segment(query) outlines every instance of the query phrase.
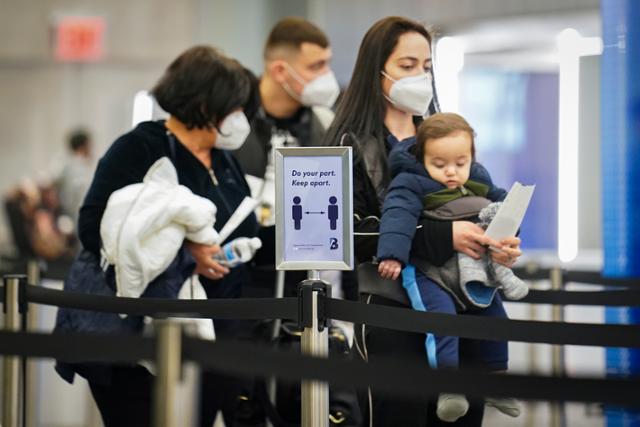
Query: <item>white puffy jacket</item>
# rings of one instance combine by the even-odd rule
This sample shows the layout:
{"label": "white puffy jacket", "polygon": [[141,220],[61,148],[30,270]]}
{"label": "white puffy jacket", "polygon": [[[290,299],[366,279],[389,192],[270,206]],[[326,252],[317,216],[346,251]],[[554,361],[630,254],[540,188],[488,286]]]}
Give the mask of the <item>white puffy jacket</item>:
{"label": "white puffy jacket", "polygon": [[154,163],[145,176],[143,182],[126,186],[112,193],[108,201],[100,226],[103,260],[114,266],[118,296],[129,297],[139,297],[144,291],[147,285],[165,270],[176,256],[185,239],[198,243],[209,245],[217,243],[218,235],[213,226],[215,222],[216,206],[208,199],[195,195],[186,187],[178,184],[177,172],[168,157],[163,157]]}

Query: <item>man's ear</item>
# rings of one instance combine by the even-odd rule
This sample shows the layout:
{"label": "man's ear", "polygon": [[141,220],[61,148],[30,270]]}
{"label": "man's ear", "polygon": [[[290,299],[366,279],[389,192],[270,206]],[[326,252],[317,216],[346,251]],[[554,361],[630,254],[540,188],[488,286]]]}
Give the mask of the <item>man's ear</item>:
{"label": "man's ear", "polygon": [[274,60],[267,64],[267,71],[270,75],[277,83],[281,83],[285,82],[288,76],[288,71],[286,65],[286,61],[279,59],[278,60]]}

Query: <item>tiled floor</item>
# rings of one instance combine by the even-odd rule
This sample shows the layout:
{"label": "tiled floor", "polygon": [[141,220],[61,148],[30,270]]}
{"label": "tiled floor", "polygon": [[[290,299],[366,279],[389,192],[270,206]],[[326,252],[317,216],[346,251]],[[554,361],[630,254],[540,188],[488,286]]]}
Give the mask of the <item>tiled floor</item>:
{"label": "tiled floor", "polygon": [[[487,408],[483,425],[486,427],[550,427],[550,406],[546,403],[533,403],[523,403],[523,411],[520,417],[516,418],[512,418],[502,414],[493,408]],[[596,405],[574,404],[568,404],[565,406],[566,414],[566,427],[604,427],[604,419],[600,407]]]}
{"label": "tiled floor", "polygon": [[[519,418],[512,418],[505,415],[492,408],[487,408],[483,425],[485,427],[551,427],[549,404],[532,402],[534,403],[523,403],[523,412]],[[595,405],[573,404],[566,404],[566,427],[604,427],[604,420],[599,406]],[[224,427],[224,423],[219,415],[214,427]]]}

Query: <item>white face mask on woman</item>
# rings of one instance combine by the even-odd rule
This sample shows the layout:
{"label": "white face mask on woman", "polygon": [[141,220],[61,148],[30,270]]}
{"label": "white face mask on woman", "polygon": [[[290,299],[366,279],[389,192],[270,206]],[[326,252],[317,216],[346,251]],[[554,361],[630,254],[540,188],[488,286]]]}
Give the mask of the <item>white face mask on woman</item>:
{"label": "white face mask on woman", "polygon": [[251,130],[250,125],[245,114],[241,111],[235,111],[225,117],[220,126],[215,145],[216,148],[224,150],[235,150],[241,147],[250,133]]}
{"label": "white face mask on woman", "polygon": [[413,115],[424,116],[427,112],[433,97],[432,80],[430,72],[414,76],[406,77],[396,80],[391,77],[385,72],[381,71],[382,75],[393,82],[388,96],[384,95],[387,100],[400,110]]}
{"label": "white face mask on woman", "polygon": [[308,82],[307,82],[295,71],[291,65],[287,64],[290,75],[304,87],[299,97],[291,88],[288,84],[283,83],[284,89],[295,99],[305,106],[323,106],[329,108],[335,103],[340,91],[339,85],[333,71],[329,71]]}

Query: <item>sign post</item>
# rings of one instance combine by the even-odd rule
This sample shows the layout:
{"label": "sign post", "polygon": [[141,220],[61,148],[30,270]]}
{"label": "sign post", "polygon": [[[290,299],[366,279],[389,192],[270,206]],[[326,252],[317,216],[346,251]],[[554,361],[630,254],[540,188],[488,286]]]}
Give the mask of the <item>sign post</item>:
{"label": "sign post", "polygon": [[[319,270],[353,270],[352,152],[350,147],[319,147],[315,148],[280,148],[276,150],[276,269],[281,270],[308,270],[308,279],[300,283],[299,294],[304,328],[301,340],[301,349],[304,354],[320,357],[328,357],[328,333],[324,319],[319,319],[318,300],[322,297],[330,297],[330,286],[320,280]],[[303,427],[329,427],[329,391],[326,383],[315,381],[302,381],[301,392],[301,423]]]}

